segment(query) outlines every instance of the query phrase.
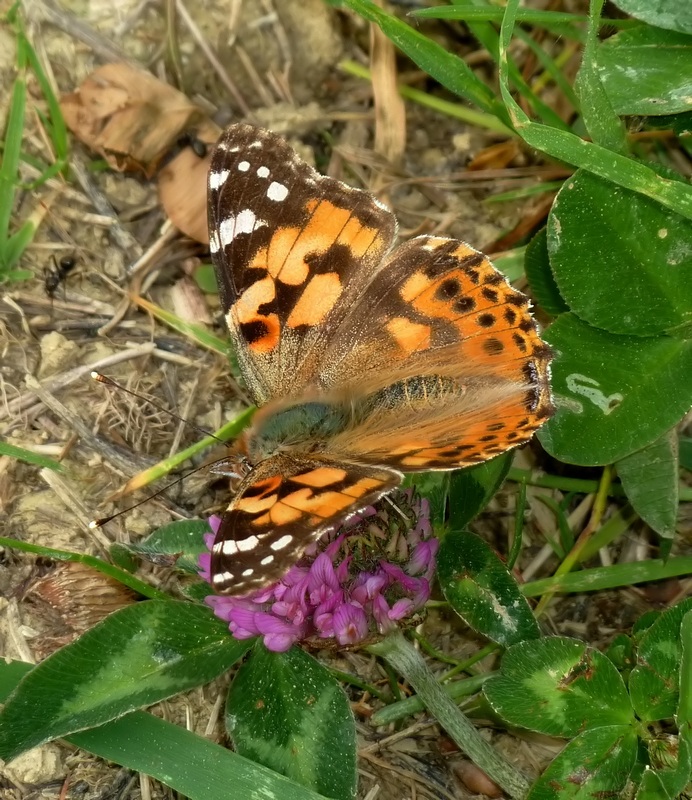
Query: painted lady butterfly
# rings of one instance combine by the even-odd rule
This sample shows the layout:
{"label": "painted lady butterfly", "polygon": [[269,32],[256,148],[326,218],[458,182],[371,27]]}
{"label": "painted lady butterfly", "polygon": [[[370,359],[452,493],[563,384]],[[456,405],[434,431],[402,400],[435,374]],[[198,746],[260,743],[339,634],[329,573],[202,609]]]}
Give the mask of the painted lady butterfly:
{"label": "painted lady butterfly", "polygon": [[213,585],[218,592],[242,595],[277,581],[318,536],[399,485],[405,473],[472,466],[525,442],[553,412],[549,383],[550,349],[540,339],[525,296],[511,287],[485,256],[459,240],[421,235],[391,250],[398,226],[392,212],[372,195],[316,173],[278,135],[241,123],[227,128],[213,154],[208,185],[210,245],[226,319],[242,375],[259,410],[240,447],[250,466],[224,515],[211,552]]}

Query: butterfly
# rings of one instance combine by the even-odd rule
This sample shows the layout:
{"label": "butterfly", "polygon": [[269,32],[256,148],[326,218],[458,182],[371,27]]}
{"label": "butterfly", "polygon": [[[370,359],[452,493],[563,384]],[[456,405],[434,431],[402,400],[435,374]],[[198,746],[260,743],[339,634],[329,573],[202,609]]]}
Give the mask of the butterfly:
{"label": "butterfly", "polygon": [[211,550],[212,582],[216,592],[243,596],[277,581],[319,536],[400,485],[405,473],[473,466],[528,441],[553,412],[549,381],[550,348],[541,340],[526,297],[510,286],[484,255],[460,240],[422,235],[393,248],[398,225],[391,211],[373,195],[316,172],[277,134],[245,124],[233,124],[223,133],[213,152],[208,180],[209,243],[223,309],[240,372],[259,411],[239,445],[248,467],[222,519]]}

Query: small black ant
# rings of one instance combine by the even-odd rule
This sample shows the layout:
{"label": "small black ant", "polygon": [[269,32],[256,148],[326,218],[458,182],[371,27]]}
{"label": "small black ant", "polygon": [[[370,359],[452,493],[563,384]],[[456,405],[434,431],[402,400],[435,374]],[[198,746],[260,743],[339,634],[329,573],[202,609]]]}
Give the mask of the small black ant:
{"label": "small black ant", "polygon": [[179,136],[176,141],[176,145],[181,150],[188,146],[201,159],[206,157],[208,150],[207,143],[198,138],[195,131],[186,131]]}
{"label": "small black ant", "polygon": [[56,291],[61,284],[76,265],[76,259],[71,256],[63,256],[58,263],[53,255],[52,258],[52,267],[48,267],[44,269],[44,289],[47,296],[53,299]]}
{"label": "small black ant", "polygon": [[189,147],[192,151],[199,159],[203,159],[207,156],[208,150],[208,144],[202,140],[198,138],[194,130],[189,130],[180,134],[161,160],[158,166],[159,170],[164,168],[187,148]]}

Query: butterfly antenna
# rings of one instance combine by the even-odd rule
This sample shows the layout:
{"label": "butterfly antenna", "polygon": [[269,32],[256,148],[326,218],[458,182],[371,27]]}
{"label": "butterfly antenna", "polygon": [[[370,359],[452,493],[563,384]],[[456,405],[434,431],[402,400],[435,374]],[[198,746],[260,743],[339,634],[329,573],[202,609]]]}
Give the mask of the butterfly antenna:
{"label": "butterfly antenna", "polygon": [[199,467],[195,469],[171,482],[157,491],[128,507],[119,511],[112,515],[102,518],[95,519],[90,521],[87,526],[90,530],[94,530],[100,528],[120,516],[130,512],[142,505],[154,499],[176,485],[189,476],[203,467]]}
{"label": "butterfly antenna", "polygon": [[[112,515],[103,518],[99,518],[92,520],[88,523],[88,528],[92,530],[100,528],[122,515],[126,514],[161,495],[190,476],[201,470],[207,469],[212,473],[214,466],[228,460],[225,458],[220,458],[208,464],[204,464],[196,467],[163,487],[157,491],[128,507],[119,511]],[[241,466],[240,471],[236,470],[232,470],[216,473],[230,478],[232,482],[241,480],[244,476],[245,470],[243,469],[244,461],[241,461]]]}
{"label": "butterfly antenna", "polygon": [[[149,403],[155,408],[190,426],[199,432],[226,446],[229,444],[205,429],[195,424],[146,396],[123,386],[112,379],[96,371],[91,371],[91,378],[96,381],[105,385],[122,391],[130,395]],[[130,512],[164,493],[201,469],[209,469],[213,471],[214,465],[221,464],[228,459],[220,458],[210,464],[202,465],[191,470],[147,497],[109,516],[92,520],[88,523],[88,527],[92,530],[100,528],[115,519]],[[242,468],[240,473],[234,470],[226,471],[219,473],[237,481],[243,477]]]}
{"label": "butterfly antenna", "polygon": [[91,371],[91,378],[96,381],[110,387],[115,388],[144,401],[148,403],[158,410],[188,425],[204,435],[212,438],[216,441],[227,446],[227,442],[219,438],[209,431],[184,418],[175,412],[166,408],[150,398],[144,395],[123,386],[112,379],[96,371]]}

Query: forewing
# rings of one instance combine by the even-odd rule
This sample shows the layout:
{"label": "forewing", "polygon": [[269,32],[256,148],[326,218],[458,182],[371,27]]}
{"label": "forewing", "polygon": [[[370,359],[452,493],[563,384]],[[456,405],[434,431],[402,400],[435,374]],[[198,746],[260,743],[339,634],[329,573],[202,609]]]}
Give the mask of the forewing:
{"label": "forewing", "polygon": [[315,541],[326,531],[375,501],[400,483],[402,475],[394,470],[334,462],[311,458],[290,458],[282,455],[272,457],[258,464],[245,479],[223,517],[212,548],[211,563],[212,584],[217,592],[234,595],[244,595],[263,588],[276,581],[300,558],[308,545]]}
{"label": "forewing", "polygon": [[299,159],[287,143],[276,134],[239,123],[226,129],[213,152],[208,185],[210,248],[216,272],[221,301],[240,366],[255,401],[262,406],[270,398],[296,396],[315,381],[328,341],[389,251],[396,231],[396,221],[390,211],[370,194],[323,176]]}
{"label": "forewing", "polygon": [[510,286],[484,255],[458,240],[419,236],[398,248],[374,278],[363,298],[351,310],[325,359],[320,381],[326,392],[348,389],[356,412],[353,425],[328,444],[334,457],[391,465],[401,470],[446,469],[478,463],[525,442],[553,412],[549,381],[550,348],[541,341],[528,298]]}

